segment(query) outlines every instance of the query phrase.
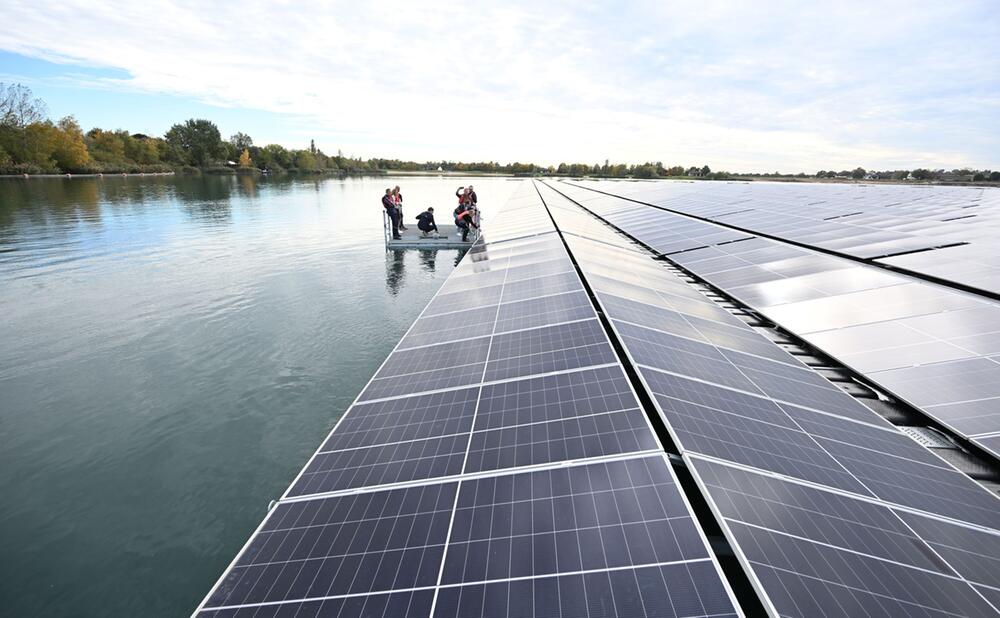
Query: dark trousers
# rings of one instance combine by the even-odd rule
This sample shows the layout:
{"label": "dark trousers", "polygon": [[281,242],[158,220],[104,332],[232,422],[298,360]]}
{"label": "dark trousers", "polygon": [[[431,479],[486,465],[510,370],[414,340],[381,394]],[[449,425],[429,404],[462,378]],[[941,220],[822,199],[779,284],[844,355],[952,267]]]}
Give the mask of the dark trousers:
{"label": "dark trousers", "polygon": [[455,221],[457,227],[459,227],[462,231],[462,241],[467,243],[468,236],[470,229],[469,224],[464,219],[460,219]]}
{"label": "dark trousers", "polygon": [[393,238],[396,239],[400,238],[399,231],[399,211],[395,208],[387,208],[386,210],[389,217],[391,221],[392,231]]}
{"label": "dark trousers", "polygon": [[418,229],[424,232],[438,231],[436,225],[436,224],[422,220],[418,222]]}

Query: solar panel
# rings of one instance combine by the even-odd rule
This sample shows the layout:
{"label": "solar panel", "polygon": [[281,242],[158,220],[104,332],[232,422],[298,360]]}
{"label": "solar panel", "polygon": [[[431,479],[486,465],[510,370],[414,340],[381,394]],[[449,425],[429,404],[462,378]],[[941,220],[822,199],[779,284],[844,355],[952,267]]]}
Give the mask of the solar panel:
{"label": "solar panel", "polygon": [[[944,531],[910,526],[912,519],[924,520],[932,527],[943,526],[952,534],[951,543],[969,542],[976,534],[970,529],[912,516],[873,503],[696,458],[694,467],[724,519],[726,528],[779,615],[800,617],[872,615],[939,616],[989,616],[997,613],[965,578],[957,576],[952,564],[918,534],[922,531],[943,540]],[[984,577],[992,558],[973,555],[963,570]],[[996,535],[986,535],[995,545]],[[971,556],[968,552],[951,558]]]}
{"label": "solar panel", "polygon": [[198,616],[542,616],[551,610],[570,615],[628,616],[639,610],[654,615],[669,608],[677,616],[736,616],[733,599],[711,552],[590,301],[530,182],[510,202],[517,214],[490,228],[490,237],[511,239],[478,243],[430,303],[276,505],[199,608]]}
{"label": "solar panel", "polygon": [[[943,376],[922,379],[936,366],[954,363],[956,376],[972,361],[988,361],[990,356],[1000,356],[1000,303],[866,264],[820,253],[759,236],[753,240],[713,244],[704,248],[672,253],[668,256],[817,346],[962,435],[974,440],[1000,431],[1000,414],[995,413],[1000,397],[990,391],[993,362],[981,364],[977,380]],[[903,251],[963,241],[970,244],[880,259],[886,263],[973,286],[999,279],[989,225],[973,231],[968,225],[948,221],[941,213],[999,203],[1000,192],[970,188],[966,205],[957,208],[946,190],[934,193],[908,188],[832,188],[826,185],[785,186],[760,184],[743,186],[712,184],[689,188],[624,186],[619,183],[586,183],[588,187],[619,194],[621,198],[605,196],[592,207],[629,233],[649,240],[650,229],[718,229],[718,225],[674,213],[689,214],[859,258],[871,258],[893,250]],[[594,191],[562,182],[559,187],[575,197]],[[669,208],[671,213],[622,198],[626,197]],[[739,211],[725,213],[723,205],[739,203]],[[982,289],[996,293],[1000,286],[988,285]],[[627,297],[627,291],[603,290]],[[653,248],[666,249],[650,239]]]}
{"label": "solar panel", "polygon": [[[636,311],[636,301],[647,302],[658,286],[654,277],[651,288],[633,296],[625,286],[594,286],[598,299],[687,463],[704,487],[711,506],[724,518],[724,529],[775,615],[804,616],[877,615],[996,615],[981,593],[985,571],[994,567],[991,560],[959,548],[955,560],[969,575],[961,575],[900,519],[902,513],[963,530],[977,530],[993,539],[1000,537],[998,499],[793,358],[774,359],[725,347],[730,338],[697,341],[689,330],[677,337],[678,315],[658,317],[656,310]],[[590,280],[590,261],[578,258],[584,277]],[[746,341],[760,336],[743,324]],[[949,528],[969,548],[972,541]],[[569,239],[574,253],[583,247]],[[667,313],[665,304],[648,303]],[[618,320],[635,319],[642,327]]]}
{"label": "solar panel", "polygon": [[519,331],[494,336],[491,343],[484,379],[489,381],[554,372],[581,367],[613,363],[617,360],[604,332],[595,318],[584,321]]}
{"label": "solar panel", "polygon": [[527,577],[709,559],[707,549],[662,456],[657,456],[479,479],[462,484],[442,579],[443,585]]}
{"label": "solar panel", "polygon": [[483,431],[474,433],[469,446],[466,469],[471,472],[528,466],[559,461],[576,460],[634,452],[657,450],[658,446],[650,430],[644,413],[639,408],[611,413],[577,417]]}
{"label": "solar panel", "polygon": [[478,396],[479,388],[465,388],[419,396],[398,398],[371,403],[359,403],[353,407],[352,414],[344,418],[337,431],[331,434],[321,447],[319,451],[327,452],[370,445],[387,444],[402,441],[462,433],[470,430]]}
{"label": "solar panel", "polygon": [[323,499],[278,504],[207,601],[207,607],[221,607],[361,594],[435,586],[443,554],[458,483],[442,483],[380,492],[365,492]]}

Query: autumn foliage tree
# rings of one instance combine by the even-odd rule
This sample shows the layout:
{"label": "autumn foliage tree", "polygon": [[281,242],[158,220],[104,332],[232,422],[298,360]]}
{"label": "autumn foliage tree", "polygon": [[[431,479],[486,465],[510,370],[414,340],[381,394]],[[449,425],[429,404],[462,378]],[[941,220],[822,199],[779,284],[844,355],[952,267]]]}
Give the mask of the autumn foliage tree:
{"label": "autumn foliage tree", "polygon": [[73,171],[86,170],[91,161],[82,129],[73,116],[64,117],[54,128],[52,144],[53,148],[52,157],[60,170]]}

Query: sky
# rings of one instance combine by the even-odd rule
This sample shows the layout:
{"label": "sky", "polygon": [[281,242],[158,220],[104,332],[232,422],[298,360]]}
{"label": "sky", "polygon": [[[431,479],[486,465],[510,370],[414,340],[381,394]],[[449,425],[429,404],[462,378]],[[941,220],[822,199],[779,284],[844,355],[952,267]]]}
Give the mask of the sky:
{"label": "sky", "polygon": [[259,143],[304,148],[312,138],[327,153],[419,160],[485,160],[541,163],[662,161],[665,165],[709,165],[716,170],[759,172],[814,172],[820,169],[1000,168],[1000,10],[995,0],[819,2],[522,2],[396,1],[294,3],[281,0],[228,2],[59,0],[4,0],[0,34],[0,81],[25,84],[47,102],[52,118],[73,114],[83,125],[161,135],[173,124],[192,117],[212,119],[225,136],[242,130]]}

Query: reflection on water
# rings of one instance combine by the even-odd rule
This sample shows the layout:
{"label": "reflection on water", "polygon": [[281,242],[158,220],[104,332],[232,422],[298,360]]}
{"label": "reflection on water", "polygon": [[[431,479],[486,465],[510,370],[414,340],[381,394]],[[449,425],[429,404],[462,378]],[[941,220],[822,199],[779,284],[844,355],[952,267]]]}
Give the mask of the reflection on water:
{"label": "reflection on water", "polygon": [[422,249],[386,249],[386,290],[395,297],[406,280],[406,264],[408,260],[416,259],[422,272],[433,276],[437,270],[437,261],[439,252],[453,257],[448,262],[448,271],[459,264],[464,255],[469,251],[466,247],[459,249],[434,250]]}
{"label": "reflection on water", "polygon": [[[233,177],[129,177],[0,180],[0,488],[0,614],[13,616],[188,615],[263,517],[268,502],[280,494],[460,259],[457,251],[385,253],[380,200],[386,184],[401,184],[413,209],[452,203],[455,180],[430,178],[316,179]],[[504,202],[514,183],[476,179],[485,206]]]}
{"label": "reflection on water", "polygon": [[436,268],[437,250],[419,250],[418,255],[422,267],[429,273],[434,273]]}
{"label": "reflection on water", "polygon": [[386,286],[389,293],[393,296],[397,296],[405,275],[405,257],[406,253],[404,251],[390,250],[387,253]]}

